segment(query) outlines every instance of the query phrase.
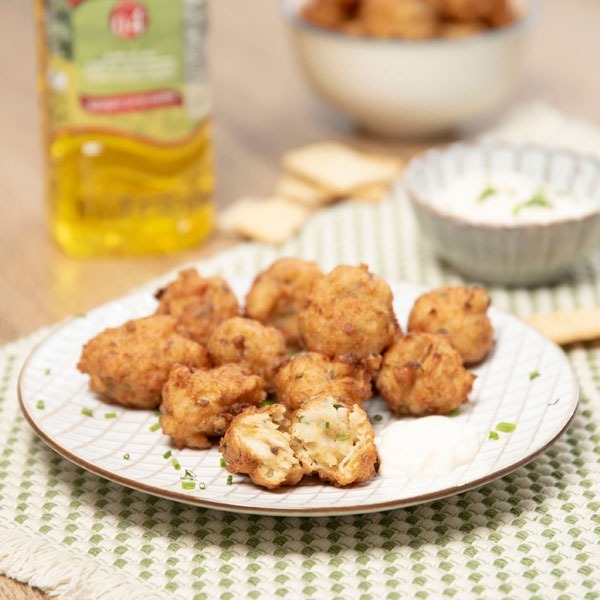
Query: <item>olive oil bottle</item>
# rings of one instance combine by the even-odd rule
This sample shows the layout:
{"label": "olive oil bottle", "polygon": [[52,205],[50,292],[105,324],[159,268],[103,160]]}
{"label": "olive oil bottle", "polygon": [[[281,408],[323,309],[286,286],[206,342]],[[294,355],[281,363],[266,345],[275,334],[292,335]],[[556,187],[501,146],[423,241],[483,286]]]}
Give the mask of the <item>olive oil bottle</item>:
{"label": "olive oil bottle", "polygon": [[177,251],[196,245],[211,231],[213,219],[213,173],[209,113],[210,109],[205,47],[206,37],[206,0],[36,0],[44,144],[47,158],[47,216],[50,229],[59,245],[68,253],[75,256],[131,255]]}

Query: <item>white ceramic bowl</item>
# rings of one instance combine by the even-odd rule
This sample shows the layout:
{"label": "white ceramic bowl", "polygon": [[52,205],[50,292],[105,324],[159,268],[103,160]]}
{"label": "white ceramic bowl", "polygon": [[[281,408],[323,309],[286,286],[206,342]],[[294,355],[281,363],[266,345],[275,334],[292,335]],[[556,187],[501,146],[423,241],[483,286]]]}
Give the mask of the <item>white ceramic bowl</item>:
{"label": "white ceramic bowl", "polygon": [[530,24],[535,14],[536,0],[527,0],[525,15],[512,25],[465,38],[409,41],[397,39],[385,40],[354,36],[315,26],[299,16],[299,9],[306,0],[281,0],[284,17],[288,23],[298,60],[307,79],[315,90],[332,105],[374,133],[392,137],[429,136],[447,131],[490,111],[506,98],[515,82]]}
{"label": "white ceramic bowl", "polygon": [[[500,143],[457,144],[442,150],[432,150],[410,162],[405,171],[404,181],[417,220],[423,232],[442,259],[473,280],[494,284],[528,286],[553,282],[566,273],[576,260],[600,244],[600,162],[596,159],[564,150],[528,145],[515,145]],[[473,222],[472,218],[463,218],[449,214],[439,200],[464,173],[489,172],[510,172],[525,176],[545,187],[570,191],[577,198],[590,199],[597,207],[587,214],[576,217],[566,217],[540,224],[495,225]]]}

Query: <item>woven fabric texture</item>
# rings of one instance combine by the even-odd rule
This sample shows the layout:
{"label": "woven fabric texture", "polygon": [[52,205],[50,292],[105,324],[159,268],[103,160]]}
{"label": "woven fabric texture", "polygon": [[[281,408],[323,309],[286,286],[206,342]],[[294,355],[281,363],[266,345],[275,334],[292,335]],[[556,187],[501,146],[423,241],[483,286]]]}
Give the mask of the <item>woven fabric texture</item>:
{"label": "woven fabric texture", "polygon": [[[329,599],[465,598],[600,599],[600,344],[573,345],[567,353],[581,381],[581,408],[571,428],[551,448],[523,468],[480,488],[431,503],[383,513],[331,518],[299,518],[246,516],[191,507],[133,491],[86,472],[52,451],[31,431],[17,407],[17,377],[27,355],[47,332],[41,332],[0,349],[0,571],[67,599],[175,599],[298,598]],[[317,214],[298,237],[278,249],[247,244],[198,265],[202,274],[254,274],[280,256],[293,255],[316,260],[327,270],[340,263],[367,263],[376,273],[391,279],[435,285],[464,281],[439,263],[417,230],[403,191],[377,205],[347,203]],[[598,252],[577,264],[569,276],[556,285],[536,290],[489,288],[495,306],[519,315],[559,308],[600,305],[600,256]],[[169,274],[147,286],[150,290],[174,276]]]}

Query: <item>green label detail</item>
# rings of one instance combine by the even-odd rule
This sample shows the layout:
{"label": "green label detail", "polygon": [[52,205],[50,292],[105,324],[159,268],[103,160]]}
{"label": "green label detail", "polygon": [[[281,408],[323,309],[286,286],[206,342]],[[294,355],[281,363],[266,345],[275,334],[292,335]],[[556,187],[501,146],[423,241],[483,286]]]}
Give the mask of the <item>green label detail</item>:
{"label": "green label detail", "polygon": [[95,129],[140,136],[159,143],[173,143],[190,136],[209,113],[209,99],[205,60],[206,0],[49,0],[47,8],[48,66],[51,124],[55,133],[62,129]]}

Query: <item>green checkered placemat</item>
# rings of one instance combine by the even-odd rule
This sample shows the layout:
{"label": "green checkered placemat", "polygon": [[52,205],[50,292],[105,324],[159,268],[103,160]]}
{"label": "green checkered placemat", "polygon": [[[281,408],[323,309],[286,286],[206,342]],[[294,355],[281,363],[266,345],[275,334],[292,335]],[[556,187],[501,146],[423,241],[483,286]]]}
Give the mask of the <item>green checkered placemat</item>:
{"label": "green checkered placemat", "polygon": [[[515,472],[478,489],[435,502],[389,512],[334,518],[280,518],[238,515],[187,506],[131,490],[84,471],[49,449],[28,427],[17,406],[17,376],[26,357],[45,331],[0,349],[0,571],[67,599],[139,599],[332,598],[388,599],[405,598],[569,598],[574,600],[600,598],[600,345],[575,345],[568,354],[582,383],[582,405],[573,425],[548,451]],[[426,242],[420,238],[404,195],[400,192],[377,205],[346,203],[317,214],[298,237],[278,250],[248,243],[198,265],[203,274],[253,274],[280,256],[293,255],[318,260],[326,270],[340,263],[367,262],[374,271],[387,278],[435,285],[463,281],[437,262]],[[556,286],[533,291],[490,288],[495,306],[522,315],[543,310],[600,304],[600,252],[577,265],[569,277]],[[153,291],[160,281],[147,285]]]}

